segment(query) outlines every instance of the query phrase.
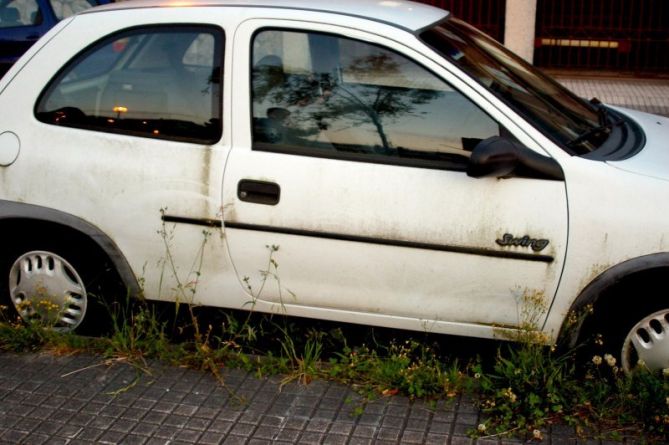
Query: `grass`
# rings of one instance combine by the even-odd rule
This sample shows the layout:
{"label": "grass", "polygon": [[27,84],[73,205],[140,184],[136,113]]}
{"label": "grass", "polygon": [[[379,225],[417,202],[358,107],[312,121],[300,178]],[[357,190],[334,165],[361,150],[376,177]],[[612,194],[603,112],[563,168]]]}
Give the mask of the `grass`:
{"label": "grass", "polygon": [[[450,399],[463,392],[477,399],[485,420],[471,434],[476,437],[515,435],[530,439],[543,437],[551,424],[565,423],[586,431],[598,431],[602,438],[618,439],[631,434],[649,441],[666,442],[669,438],[669,376],[640,369],[628,376],[616,368],[610,357],[597,357],[584,364],[579,364],[573,351],[562,353],[536,343],[500,344],[493,364],[475,359],[469,362],[461,362],[441,354],[445,344],[432,345],[409,334],[387,342],[374,339],[370,343],[348,344],[347,338],[355,338],[340,328],[328,330],[302,326],[285,317],[228,313],[202,322],[195,307],[190,323],[199,323],[198,328],[179,323],[182,330],[173,329],[174,317],[162,317],[153,305],[143,302],[115,314],[111,336],[93,339],[55,332],[33,323],[0,322],[0,350],[17,351],[49,350],[58,353],[90,352],[101,354],[105,360],[133,363],[140,372],[149,372],[148,361],[153,359],[210,372],[225,385],[219,371],[223,367],[242,368],[258,375],[283,374],[282,385],[292,381],[308,384],[315,379],[330,379],[350,385],[367,398],[402,395],[415,399]],[[365,407],[353,407],[353,414],[360,414]]]}

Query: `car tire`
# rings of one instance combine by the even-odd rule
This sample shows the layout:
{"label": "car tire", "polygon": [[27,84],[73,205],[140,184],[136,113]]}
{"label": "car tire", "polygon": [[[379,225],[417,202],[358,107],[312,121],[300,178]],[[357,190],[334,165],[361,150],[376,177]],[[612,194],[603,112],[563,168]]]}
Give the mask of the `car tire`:
{"label": "car tire", "polygon": [[44,240],[10,246],[3,257],[0,266],[0,288],[6,296],[6,305],[11,318],[17,316],[26,321],[30,320],[57,331],[89,335],[101,333],[110,326],[110,305],[115,297],[122,295],[122,281],[106,256],[96,251],[91,242],[85,242],[75,237],[58,241]]}

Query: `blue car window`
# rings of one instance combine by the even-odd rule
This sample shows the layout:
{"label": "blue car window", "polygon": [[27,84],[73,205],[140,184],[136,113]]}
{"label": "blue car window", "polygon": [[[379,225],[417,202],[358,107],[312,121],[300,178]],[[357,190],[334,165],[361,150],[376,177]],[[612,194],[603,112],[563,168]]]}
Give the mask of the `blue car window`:
{"label": "blue car window", "polygon": [[0,28],[8,28],[39,25],[42,21],[42,15],[36,0],[14,0],[0,5]]}

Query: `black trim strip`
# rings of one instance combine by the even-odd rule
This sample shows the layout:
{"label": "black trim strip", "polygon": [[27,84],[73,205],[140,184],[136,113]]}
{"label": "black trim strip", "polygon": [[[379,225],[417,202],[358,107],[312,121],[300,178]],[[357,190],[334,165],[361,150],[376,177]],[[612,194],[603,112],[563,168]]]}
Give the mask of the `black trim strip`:
{"label": "black trim strip", "polygon": [[180,223],[196,225],[211,227],[221,227],[222,225],[220,220],[204,218],[195,218],[163,214],[161,217],[162,221],[167,222]]}
{"label": "black trim strip", "polygon": [[224,227],[227,229],[233,229],[268,232],[292,235],[338,240],[384,245],[430,250],[468,254],[491,257],[541,262],[550,263],[554,261],[553,257],[548,255],[544,255],[494,250],[487,249],[436,244],[399,240],[393,240],[343,234],[277,227],[224,221]]}

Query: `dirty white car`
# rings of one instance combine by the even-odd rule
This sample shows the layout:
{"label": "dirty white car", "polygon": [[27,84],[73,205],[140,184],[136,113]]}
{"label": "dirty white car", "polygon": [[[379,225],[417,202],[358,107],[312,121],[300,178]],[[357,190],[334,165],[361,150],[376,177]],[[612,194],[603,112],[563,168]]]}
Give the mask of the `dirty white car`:
{"label": "dirty white car", "polygon": [[512,333],[522,325],[527,295],[532,296],[540,314],[534,320],[551,341],[557,339],[569,311],[594,304],[594,317],[580,332],[605,332],[629,369],[640,358],[653,368],[669,367],[669,302],[664,288],[669,271],[669,119],[580,100],[489,38],[440,9],[402,1],[195,1],[186,3],[134,1],[93,9],[61,22],[16,63],[0,83],[0,231],[3,237],[0,286],[23,317],[36,317],[44,301],[58,308],[56,329],[86,329],[96,324],[95,297],[120,298],[116,282],[153,300],[191,299],[198,304],[469,336],[492,337]]}

